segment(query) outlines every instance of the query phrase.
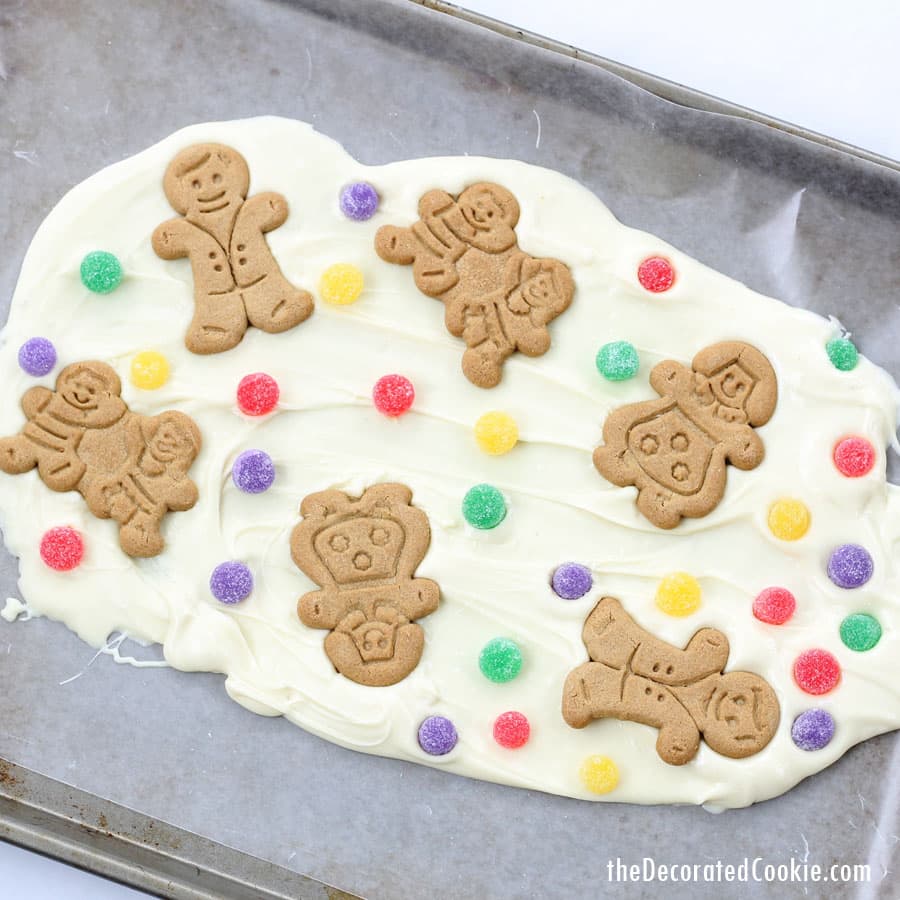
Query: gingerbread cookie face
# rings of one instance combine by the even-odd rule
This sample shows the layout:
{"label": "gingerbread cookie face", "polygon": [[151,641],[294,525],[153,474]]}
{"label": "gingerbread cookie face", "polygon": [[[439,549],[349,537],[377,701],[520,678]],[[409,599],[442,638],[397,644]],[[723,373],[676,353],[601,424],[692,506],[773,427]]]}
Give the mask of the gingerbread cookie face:
{"label": "gingerbread cookie face", "polygon": [[288,330],[308,318],[314,308],[311,294],[288,283],[271,253],[264,235],[284,223],[289,212],[285,197],[272,191],[248,197],[250,174],[246,161],[235,149],[219,144],[196,144],[180,152],[168,166],[163,182],[166,197],[180,217],[157,226],[152,239],[154,250],[162,259],[190,258],[193,273],[195,313],[185,339],[188,349],[197,354],[219,353],[238,345],[249,324],[272,334]]}
{"label": "gingerbread cookie face", "polygon": [[291,534],[291,554],[296,565],[322,589],[301,596],[297,613],[306,626],[329,630],[324,649],[338,672],[357,683],[372,686],[387,686],[401,681],[416,667],[424,649],[424,632],[415,620],[436,610],[441,592],[434,581],[413,577],[430,544],[430,528],[424,512],[411,505],[412,491],[401,484],[379,484],[370,487],[357,499],[335,489],[308,495],[301,504],[302,519]]}
{"label": "gingerbread cookie face", "polygon": [[715,628],[704,628],[696,632],[683,650],[657,638],[636,624],[615,598],[604,597],[586,619],[582,637],[591,659],[571,672],[565,682],[562,707],[563,718],[571,727],[582,728],[595,719],[610,717],[645,724],[659,729],[656,753],[670,765],[685,765],[695,757],[702,737],[713,751],[737,760],[760,752],[773,738],[780,718],[780,707],[773,688],[757,674],[740,671],[723,673],[730,652],[727,637]]}
{"label": "gingerbread cookie face", "polygon": [[56,491],[79,490],[94,515],[118,521],[120,546],[131,557],[157,556],[165,546],[160,530],[162,517],[170,510],[188,510],[198,498],[196,485],[186,475],[200,449],[201,436],[194,422],[182,413],[170,411],[154,416],[134,415],[120,397],[121,383],[115,372],[105,363],[91,361],[72,364],[59,373],[54,392],[44,387],[33,387],[23,396],[21,405],[28,421],[18,434],[0,439],[0,469],[9,474],[20,474],[35,468],[46,485]]}
{"label": "gingerbread cookie face", "polygon": [[549,323],[567,309],[574,295],[574,284],[567,265],[555,259],[534,259],[518,247],[515,229],[519,216],[519,204],[508,190],[495,183],[477,183],[466,188],[457,198],[441,190],[431,190],[419,199],[419,220],[409,228],[385,226],[377,230],[375,249],[384,261],[413,266],[414,281],[419,290],[444,302],[446,327],[452,335],[463,338],[467,347],[461,365],[468,380],[481,387],[490,388],[501,382],[503,362],[517,350],[530,357],[544,354],[550,347]]}
{"label": "gingerbread cookie face", "polygon": [[603,426],[604,444],[595,449],[593,460],[598,471],[614,485],[638,487],[637,508],[654,524],[661,528],[673,528],[685,517],[703,517],[717,506],[724,494],[728,463],[746,471],[763,462],[764,446],[754,429],[767,423],[777,404],[777,378],[769,361],[759,350],[744,342],[723,342],[701,350],[694,358],[690,369],[674,361],[663,361],[653,368],[649,381],[661,398],[629,405],[611,412]]}

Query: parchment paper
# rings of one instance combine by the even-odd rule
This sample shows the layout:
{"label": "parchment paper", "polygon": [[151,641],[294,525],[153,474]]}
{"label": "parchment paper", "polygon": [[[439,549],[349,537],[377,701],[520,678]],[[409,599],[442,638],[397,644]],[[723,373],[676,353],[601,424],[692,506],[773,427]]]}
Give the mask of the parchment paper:
{"label": "parchment paper", "polygon": [[[589,186],[629,225],[645,228],[757,290],[841,319],[865,354],[900,378],[900,177],[895,173],[755,124],[670,105],[595,67],[505,39],[402,0],[286,3],[246,0],[229,2],[1,0],[0,7],[0,194],[5,200],[0,229],[6,252],[0,263],[0,298],[7,305],[25,249],[38,225],[68,186],[192,122],[274,113],[309,120],[367,164],[425,155],[466,153],[518,158],[561,170]],[[457,778],[437,771],[345,751],[279,720],[256,717],[227,699],[219,676],[120,666],[89,648],[56,622],[0,623],[0,753],[14,761],[224,843],[367,896],[381,898],[653,896],[684,897],[897,897],[899,741],[892,735],[870,741],[780,799],[716,816],[696,808],[648,808],[586,803]],[[639,864],[646,855],[661,863],[734,863],[761,855],[766,862],[870,863],[874,882],[867,885],[642,885],[607,883],[607,859]],[[0,589],[15,594],[15,561],[4,555]]]}

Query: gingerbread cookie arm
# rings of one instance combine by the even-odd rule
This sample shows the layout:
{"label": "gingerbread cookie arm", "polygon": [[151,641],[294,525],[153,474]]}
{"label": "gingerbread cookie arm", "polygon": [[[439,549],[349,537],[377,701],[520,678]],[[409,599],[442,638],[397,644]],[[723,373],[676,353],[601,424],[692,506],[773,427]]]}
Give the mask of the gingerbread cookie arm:
{"label": "gingerbread cookie arm", "polygon": [[46,387],[42,386],[35,386],[26,391],[21,400],[21,407],[27,419],[31,419],[44,409],[53,397],[53,391]]}

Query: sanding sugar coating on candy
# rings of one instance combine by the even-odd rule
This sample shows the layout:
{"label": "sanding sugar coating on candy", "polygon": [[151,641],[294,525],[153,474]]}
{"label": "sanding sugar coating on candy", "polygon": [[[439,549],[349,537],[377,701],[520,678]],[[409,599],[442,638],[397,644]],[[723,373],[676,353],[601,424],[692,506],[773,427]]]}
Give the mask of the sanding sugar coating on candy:
{"label": "sanding sugar coating on candy", "polygon": [[759,593],[753,602],[753,615],[760,621],[768,624],[781,625],[787,622],[794,614],[796,607],[796,600],[792,592],[782,587],[767,587]]}
{"label": "sanding sugar coating on candy", "polygon": [[850,371],[854,369],[858,362],[858,351],[853,342],[846,338],[838,338],[830,340],[826,344],[826,351],[829,358],[835,368],[841,371]]}
{"label": "sanding sugar coating on candy", "polygon": [[833,451],[833,460],[836,467],[841,474],[849,478],[855,478],[864,476],[870,472],[874,466],[876,458],[876,453],[872,444],[866,438],[851,436],[843,439],[836,444]]}
{"label": "sanding sugar coating on candy", "polygon": [[805,651],[798,655],[793,667],[793,677],[798,686],[807,693],[814,695],[820,695],[830,692],[839,684],[841,677],[841,668],[836,658],[829,652],[823,649],[816,648]]}
{"label": "sanding sugar coating on candy", "polygon": [[354,303],[360,296],[364,287],[364,278],[361,271],[355,265],[344,263],[339,263],[331,266],[322,274],[319,286],[321,296],[323,300],[332,305],[348,305]]}
{"label": "sanding sugar coating on candy", "polygon": [[791,728],[791,737],[797,747],[805,751],[813,751],[822,749],[829,744],[835,734],[835,722],[830,713],[822,709],[810,709],[797,716],[794,721]]}
{"label": "sanding sugar coating on candy", "polygon": [[673,286],[675,279],[675,271],[670,261],[663,257],[656,256],[647,258],[640,263],[637,272],[638,281],[644,289],[653,293],[659,293],[667,291]]}
{"label": "sanding sugar coating on candy", "polygon": [[265,373],[252,373],[243,377],[239,383],[237,390],[237,403],[241,412],[249,416],[260,416],[265,415],[273,411],[277,405],[280,395],[280,390],[277,382],[273,377]]}
{"label": "sanding sugar coating on candy", "polygon": [[846,544],[836,548],[832,553],[827,564],[827,572],[829,577],[834,584],[845,589],[853,589],[861,587],[869,581],[874,571],[874,562],[867,550],[857,544]]}
{"label": "sanding sugar coating on candy", "polygon": [[169,366],[167,358],[161,353],[154,351],[143,351],[136,354],[132,359],[130,371],[131,382],[137,387],[146,390],[155,390],[165,384],[169,377]]}
{"label": "sanding sugar coating on candy", "polygon": [[498,526],[505,518],[507,510],[505,501],[500,491],[494,486],[487,484],[480,484],[469,489],[462,501],[462,512],[467,523],[481,530],[489,530]]}
{"label": "sanding sugar coating on candy", "polygon": [[663,612],[674,617],[682,617],[694,614],[701,604],[702,594],[698,581],[692,575],[682,572],[677,572],[665,576],[660,582],[656,595],[656,605]]}
{"label": "sanding sugar coating on candy", "polygon": [[458,735],[455,727],[451,720],[442,716],[430,716],[423,721],[418,730],[418,741],[420,748],[430,755],[437,756],[445,755],[454,749],[458,740]]}
{"label": "sanding sugar coating on candy", "polygon": [[556,595],[562,599],[571,600],[579,599],[590,591],[593,585],[592,572],[584,565],[573,562],[568,562],[562,564],[555,569],[551,578],[551,586]]}
{"label": "sanding sugar coating on candy", "polygon": [[240,453],[233,464],[232,473],[232,479],[235,486],[245,493],[256,494],[262,493],[269,489],[275,480],[275,467],[271,457],[264,451],[256,449],[249,449]]}
{"label": "sanding sugar coating on candy", "polygon": [[121,264],[115,255],[106,251],[94,251],[87,254],[83,259],[80,266],[80,275],[83,285],[94,293],[106,294],[116,289],[122,281],[123,271]]}
{"label": "sanding sugar coating on candy", "polygon": [[214,597],[225,604],[234,604],[245,600],[253,590],[254,582],[252,574],[246,565],[237,561],[229,561],[219,564],[213,571],[209,580],[210,589]]}
{"label": "sanding sugar coating on candy", "polygon": [[843,642],[849,649],[858,652],[865,652],[874,648],[878,643],[882,635],[882,628],[878,620],[872,615],[865,613],[854,613],[845,617],[840,626],[840,635]]}
{"label": "sanding sugar coating on candy", "polygon": [[397,374],[390,374],[380,377],[374,386],[372,394],[373,402],[377,410],[389,418],[396,418],[407,412],[412,406],[415,399],[415,390],[411,381],[403,375]]}
{"label": "sanding sugar coating on candy", "polygon": [[490,455],[502,455],[513,449],[518,441],[518,428],[516,422],[509,414],[499,411],[492,411],[482,415],[477,421],[474,429],[476,441],[480,449]]}
{"label": "sanding sugar coating on candy", "polygon": [[598,351],[595,362],[598,370],[607,380],[616,382],[629,379],[636,375],[639,369],[639,357],[636,349],[631,343],[622,340],[604,344]]}
{"label": "sanding sugar coating on candy", "polygon": [[530,735],[530,723],[525,715],[517,711],[507,711],[497,717],[493,726],[493,735],[496,742],[501,746],[507,749],[517,749],[523,746],[528,742]]}
{"label": "sanding sugar coating on candy", "polygon": [[777,538],[784,541],[796,541],[805,536],[809,529],[811,522],[811,515],[806,505],[800,500],[788,497],[779,499],[772,504],[768,511],[767,524],[772,534]]}
{"label": "sanding sugar coating on candy", "polygon": [[369,183],[360,181],[345,185],[341,191],[339,202],[341,211],[350,219],[356,221],[365,221],[371,218],[378,209],[380,198],[375,188]]}
{"label": "sanding sugar coating on candy", "polygon": [[84,555],[84,543],[81,534],[73,528],[68,526],[58,526],[50,529],[43,534],[40,544],[40,554],[43,561],[48,567],[56,571],[70,571],[80,564]]}
{"label": "sanding sugar coating on candy", "polygon": [[506,683],[517,677],[521,671],[523,663],[522,653],[518,645],[513,641],[507,638],[497,637],[489,641],[482,650],[479,657],[479,667],[483,675],[491,681],[497,683]]}
{"label": "sanding sugar coating on candy", "polygon": [[18,362],[23,371],[35,377],[42,377],[50,373],[57,363],[57,352],[52,342],[45,337],[34,337],[24,342],[18,352]]}
{"label": "sanding sugar coating on candy", "polygon": [[615,789],[619,782],[619,773],[618,768],[613,760],[606,756],[600,755],[591,755],[584,760],[579,771],[580,778],[586,789],[592,793],[600,795],[608,793]]}

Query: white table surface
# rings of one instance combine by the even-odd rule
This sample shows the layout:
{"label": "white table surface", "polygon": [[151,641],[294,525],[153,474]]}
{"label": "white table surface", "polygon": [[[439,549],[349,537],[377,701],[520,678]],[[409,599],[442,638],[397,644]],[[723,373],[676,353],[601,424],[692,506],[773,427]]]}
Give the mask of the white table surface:
{"label": "white table surface", "polygon": [[[760,111],[900,161],[900,107],[896,93],[900,82],[900,53],[896,52],[900,23],[900,4],[893,0],[856,0],[852,4],[830,0],[759,0],[730,9],[719,0],[635,0],[614,4],[583,0],[455,0],[467,8]],[[0,896],[26,900],[126,900],[143,894],[0,842]]]}

